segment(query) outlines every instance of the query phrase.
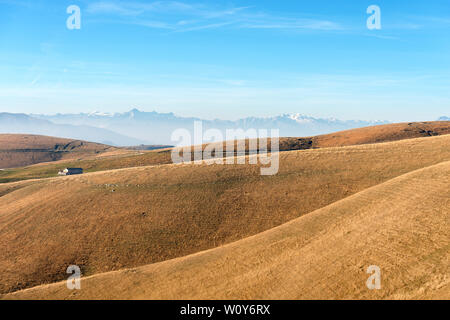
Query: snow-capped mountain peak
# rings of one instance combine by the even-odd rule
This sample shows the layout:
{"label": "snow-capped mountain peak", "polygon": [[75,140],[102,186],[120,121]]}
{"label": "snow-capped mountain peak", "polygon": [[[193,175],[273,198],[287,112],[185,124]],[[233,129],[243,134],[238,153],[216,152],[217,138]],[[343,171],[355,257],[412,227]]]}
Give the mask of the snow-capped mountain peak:
{"label": "snow-capped mountain peak", "polygon": [[112,116],[112,114],[98,111],[95,111],[90,113],[87,115],[90,117],[98,116],[101,117],[108,117]]}
{"label": "snow-capped mountain peak", "polygon": [[295,113],[291,114],[285,114],[284,116],[288,117],[290,119],[302,124],[303,123],[311,123],[313,120],[313,118],[309,117],[299,113]]}
{"label": "snow-capped mountain peak", "polygon": [[280,136],[310,136],[372,125],[389,123],[385,121],[345,120],[316,118],[299,113],[290,113],[269,117],[247,117],[233,121],[229,120],[203,120],[198,118],[177,116],[173,113],[145,112],[135,108],[125,112],[112,114],[98,111],[90,113],[46,115],[33,115],[37,118],[47,120],[57,124],[85,125],[110,130],[125,136],[146,141],[150,144],[173,144],[171,137],[175,130],[182,128],[192,131],[194,121],[203,121],[203,129],[217,129],[224,133],[229,129],[279,129]]}

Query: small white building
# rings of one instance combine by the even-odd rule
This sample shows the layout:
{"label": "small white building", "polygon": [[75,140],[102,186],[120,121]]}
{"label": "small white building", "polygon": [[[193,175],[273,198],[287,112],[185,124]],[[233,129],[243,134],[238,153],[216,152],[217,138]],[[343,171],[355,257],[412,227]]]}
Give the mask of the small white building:
{"label": "small white building", "polygon": [[83,174],[83,169],[81,168],[67,168],[63,170],[58,172],[58,175],[64,175],[62,176],[69,175]]}

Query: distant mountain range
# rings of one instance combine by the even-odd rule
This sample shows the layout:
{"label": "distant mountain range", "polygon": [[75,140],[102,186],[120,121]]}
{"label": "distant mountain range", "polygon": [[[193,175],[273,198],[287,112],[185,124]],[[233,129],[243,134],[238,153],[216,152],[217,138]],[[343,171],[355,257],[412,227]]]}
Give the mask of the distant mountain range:
{"label": "distant mountain range", "polygon": [[258,129],[280,129],[280,136],[304,136],[322,134],[342,130],[379,124],[389,123],[385,121],[343,121],[335,119],[318,119],[298,114],[286,114],[274,117],[262,118],[250,117],[234,121],[224,120],[204,120],[197,118],[179,117],[171,113],[144,112],[134,109],[128,112],[111,114],[97,113],[64,114],[48,115],[31,115],[38,119],[50,121],[57,124],[88,125],[88,126],[106,129],[134,138],[147,141],[150,144],[175,144],[171,139],[171,135],[173,131],[180,128],[184,128],[193,133],[193,125],[194,121],[202,121],[204,130],[212,128],[218,129],[223,132],[224,137],[226,129],[236,129],[240,128],[246,130],[251,128]]}
{"label": "distant mountain range", "polygon": [[106,144],[116,146],[146,144],[144,140],[128,137],[107,129],[91,126],[79,124],[80,125],[66,124],[58,124],[47,120],[35,118],[25,114],[0,113],[0,133],[15,133],[34,134],[82,140]]}
{"label": "distant mountain range", "polygon": [[[204,120],[197,118],[180,117],[170,113],[144,112],[134,109],[128,112],[109,114],[96,112],[92,113],[45,115],[41,114],[33,114],[29,115],[23,114],[0,113],[0,133],[22,133],[39,134],[78,139],[118,146],[147,144],[152,145],[156,144],[173,145],[175,141],[171,141],[171,134],[175,129],[183,128],[193,132],[193,121],[202,121],[204,130],[215,128],[221,130],[225,136],[225,129],[280,129],[280,136],[308,136],[329,133],[342,130],[388,123],[388,121],[340,120],[332,118],[328,119],[315,118],[299,114],[285,114],[273,117],[262,118],[250,117],[234,121],[224,120]],[[442,117],[438,120],[450,120],[446,117]]]}

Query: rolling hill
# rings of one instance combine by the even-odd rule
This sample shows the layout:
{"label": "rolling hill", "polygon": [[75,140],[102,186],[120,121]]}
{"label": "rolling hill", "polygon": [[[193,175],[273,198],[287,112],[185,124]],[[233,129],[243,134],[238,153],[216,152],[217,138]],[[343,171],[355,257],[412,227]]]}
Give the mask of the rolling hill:
{"label": "rolling hill", "polygon": [[8,168],[25,166],[37,163],[55,161],[65,159],[75,159],[98,155],[102,153],[115,151],[118,149],[108,146],[90,142],[36,135],[14,134],[0,134],[0,168]]}
{"label": "rolling hill", "polygon": [[[228,245],[180,258],[137,268],[95,275],[82,280],[82,290],[68,291],[64,282],[41,286],[11,294],[4,297],[10,299],[233,299],[450,299],[450,232],[448,216],[450,205],[450,161],[442,163],[408,173],[358,193],[270,230]],[[368,276],[366,270],[369,265],[379,266],[381,271],[381,288],[377,290],[367,290],[366,283]]]}
{"label": "rolling hill", "polygon": [[[0,185],[0,268],[2,275],[0,292],[5,293],[66,279],[66,267],[71,264],[80,265],[85,276],[164,261],[224,245],[269,230],[369,188],[409,172],[450,160],[450,135],[445,135],[374,144],[293,151],[280,153],[280,172],[274,176],[259,176],[259,166],[237,165],[162,165],[97,172],[79,176],[25,181]],[[443,196],[428,184],[424,184],[424,194],[428,194],[428,189],[434,190],[435,197]],[[415,196],[408,194],[405,199],[411,200]],[[396,194],[398,189],[393,188],[391,193]]]}
{"label": "rolling hill", "polygon": [[[280,138],[280,151],[300,150],[353,145],[376,143],[422,137],[450,134],[450,122],[446,121],[439,122],[423,122],[394,124],[382,125],[337,132],[330,134],[312,137],[296,138]],[[10,170],[0,171],[0,183],[29,179],[45,178],[55,176],[58,171],[67,166],[72,167],[81,167],[87,172],[92,172],[124,168],[146,166],[172,163],[170,149],[165,149],[148,152],[128,153],[122,152],[116,156],[105,157],[102,159],[85,159],[43,164]],[[246,142],[246,153],[258,151],[250,148],[248,140]],[[194,149],[191,149],[192,154]]]}
{"label": "rolling hill", "polygon": [[[356,145],[377,143],[402,140],[407,139],[423,137],[427,137],[450,134],[450,121],[434,121],[432,122],[418,122],[404,123],[388,124],[358,128],[310,137],[281,137],[279,143],[279,150],[283,151],[313,149]],[[256,150],[249,148],[249,143],[246,139],[246,152]],[[222,143],[224,150],[225,148],[225,143]],[[204,144],[203,148],[207,147]],[[270,144],[268,149],[270,150]]]}

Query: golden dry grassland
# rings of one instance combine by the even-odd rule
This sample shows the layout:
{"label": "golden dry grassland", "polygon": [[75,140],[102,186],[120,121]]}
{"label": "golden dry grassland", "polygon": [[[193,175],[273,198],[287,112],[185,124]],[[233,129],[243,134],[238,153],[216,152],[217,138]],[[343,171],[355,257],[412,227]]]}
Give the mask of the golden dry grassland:
{"label": "golden dry grassland", "polygon": [[[266,231],[372,187],[413,171],[450,161],[450,135],[439,136],[365,145],[293,151],[280,153],[280,172],[274,176],[261,176],[257,165],[209,165],[203,164],[165,165],[114,170],[67,177],[25,181],[0,185],[0,268],[1,272],[0,293],[6,293],[67,279],[66,268],[72,264],[80,265],[85,276],[126,268],[141,266],[188,255],[234,242]],[[354,265],[354,261],[332,257],[333,242],[325,242],[323,247],[317,246],[317,268],[327,268],[320,255],[339,264]],[[416,257],[416,249],[405,245],[404,250],[394,253],[392,248],[383,249],[383,245],[395,239],[395,225],[393,231],[380,240],[383,259],[390,254]],[[409,210],[413,216],[424,210],[415,199],[415,193],[401,193],[406,203],[411,200]],[[411,233],[431,237],[430,230],[438,231],[434,237],[441,237],[435,247],[442,246],[442,229],[414,230],[415,225],[405,223]],[[445,208],[437,200],[445,197],[448,189],[431,189],[438,206],[429,210],[441,214]],[[277,277],[286,272],[268,265],[266,269],[256,270],[254,277],[264,270],[276,278],[266,278],[275,286]],[[400,199],[392,199],[392,203],[385,201],[387,190],[380,199],[387,213]],[[154,294],[147,297],[164,297],[171,294],[157,286]],[[251,297],[261,288],[259,283],[254,290],[243,291],[242,297]],[[350,214],[358,214],[357,203],[346,207]],[[268,288],[260,292],[267,298],[277,298]],[[350,237],[346,251],[359,247]],[[433,180],[429,181],[422,192],[428,197]],[[191,291],[193,299],[202,295],[187,288],[184,297]],[[355,220],[355,234],[361,235],[354,241],[360,241],[363,236],[356,230],[360,224]],[[323,297],[332,297],[331,293],[335,288],[331,286],[329,291],[323,291]],[[337,294],[333,297],[353,297],[349,288],[346,294]],[[266,250],[277,247],[277,241],[265,245]],[[297,297],[289,289],[282,297]],[[231,285],[227,297],[237,296]],[[394,196],[401,185],[395,184],[391,191]],[[420,252],[421,237],[415,244]],[[294,254],[292,247],[283,254]],[[405,180],[405,188],[414,181]],[[376,233],[384,234],[382,229],[376,229]],[[108,297],[106,292],[97,298]],[[406,219],[406,212],[399,216]],[[437,220],[443,229],[442,220]],[[234,265],[230,259],[229,268]],[[292,291],[297,287],[294,281]],[[310,291],[310,297],[317,296]]]}

